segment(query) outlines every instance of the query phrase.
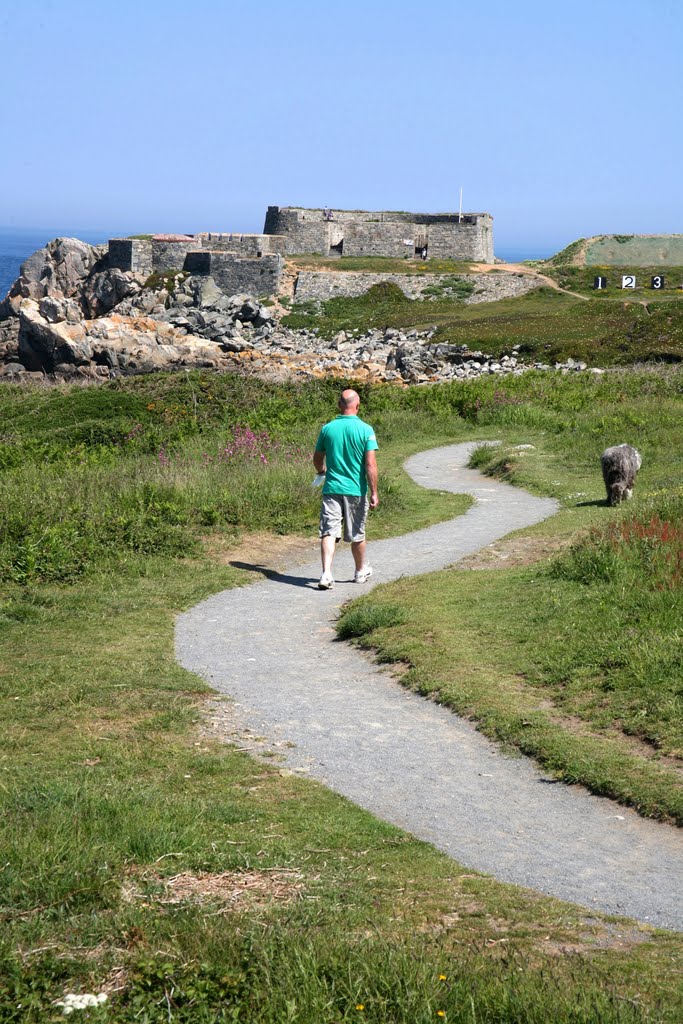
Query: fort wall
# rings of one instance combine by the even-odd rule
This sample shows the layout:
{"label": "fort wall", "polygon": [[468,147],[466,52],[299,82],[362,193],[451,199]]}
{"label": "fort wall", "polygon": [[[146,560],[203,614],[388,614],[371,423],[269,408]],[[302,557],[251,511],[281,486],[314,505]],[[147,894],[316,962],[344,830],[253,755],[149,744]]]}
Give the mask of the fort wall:
{"label": "fort wall", "polygon": [[247,256],[260,256],[265,254],[286,253],[287,239],[283,236],[263,234],[225,233],[203,232],[197,236],[200,240],[202,249],[214,251],[226,251]]}
{"label": "fort wall", "polygon": [[109,267],[116,268],[126,271],[132,271],[149,276],[153,271],[152,248],[151,240],[118,238],[109,240]]}
{"label": "fort wall", "polygon": [[211,276],[219,287],[228,295],[246,293],[257,296],[276,294],[279,288],[283,264],[282,256],[278,254],[269,254],[258,258],[250,257],[241,257],[229,252],[201,250],[187,253],[183,269],[194,275]]}
{"label": "fort wall", "polygon": [[195,236],[189,236],[181,240],[169,240],[161,238],[153,238],[151,243],[152,249],[152,263],[154,272],[164,272],[183,269],[187,252],[199,250],[201,241]]}
{"label": "fort wall", "polygon": [[[357,297],[368,291],[372,286],[384,282],[391,282],[397,285],[409,299],[427,298],[434,286],[446,289],[452,284],[454,275],[382,273],[300,271],[296,281],[295,301],[299,303],[307,301],[324,301],[338,297]],[[539,287],[539,279],[534,275],[493,271],[485,274],[457,275],[458,280],[471,282],[474,286],[474,292],[463,301],[468,305],[519,296]]]}
{"label": "fort wall", "polygon": [[270,207],[266,212],[264,233],[283,236],[286,240],[286,250],[288,254],[317,252],[326,255],[414,256],[416,250],[426,245],[428,256],[493,263],[493,218],[487,213],[442,213],[428,214],[403,211],[355,211]]}

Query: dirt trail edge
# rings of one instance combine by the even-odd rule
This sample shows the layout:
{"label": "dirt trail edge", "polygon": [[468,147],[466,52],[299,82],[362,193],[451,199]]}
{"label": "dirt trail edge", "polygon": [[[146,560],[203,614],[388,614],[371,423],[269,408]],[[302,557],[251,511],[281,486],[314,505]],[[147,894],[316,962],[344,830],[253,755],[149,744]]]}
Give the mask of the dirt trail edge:
{"label": "dirt trail edge", "polygon": [[[336,563],[337,587],[329,593],[316,590],[320,564],[316,560],[282,574],[252,566],[269,577],[251,586],[218,593],[177,618],[176,653],[181,664],[233,699],[240,723],[282,745],[285,767],[303,771],[374,814],[431,843],[467,867],[589,908],[628,916],[661,927],[683,930],[683,838],[677,829],[640,818],[635,812],[577,787],[552,784],[529,759],[509,757],[453,713],[405,690],[354,648],[335,641],[333,626],[340,604],[367,591],[354,583],[349,549],[338,552]],[[472,495],[476,501],[464,516],[399,538],[368,544],[374,583],[437,570],[519,528],[538,522],[555,513],[558,504],[486,478],[465,466],[476,442],[430,450],[408,459],[405,469],[422,486]]]}

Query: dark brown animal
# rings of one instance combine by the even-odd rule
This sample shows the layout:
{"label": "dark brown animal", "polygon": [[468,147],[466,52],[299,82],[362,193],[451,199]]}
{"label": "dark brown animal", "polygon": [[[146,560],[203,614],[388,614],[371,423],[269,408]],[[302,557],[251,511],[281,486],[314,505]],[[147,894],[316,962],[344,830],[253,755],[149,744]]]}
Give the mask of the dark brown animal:
{"label": "dark brown animal", "polygon": [[625,499],[631,499],[637,472],[641,465],[642,460],[639,452],[627,443],[607,448],[601,456],[601,464],[604,482],[606,487],[608,504],[612,506],[619,504]]}

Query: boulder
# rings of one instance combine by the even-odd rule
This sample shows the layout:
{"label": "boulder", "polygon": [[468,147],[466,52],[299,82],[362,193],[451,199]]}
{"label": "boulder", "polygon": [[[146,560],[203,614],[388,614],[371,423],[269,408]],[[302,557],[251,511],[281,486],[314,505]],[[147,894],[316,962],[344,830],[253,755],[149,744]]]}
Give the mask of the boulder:
{"label": "boulder", "polygon": [[124,300],[137,295],[142,291],[145,280],[144,276],[129,272],[125,272],[117,268],[108,268],[97,272],[88,277],[83,283],[80,296],[81,304],[87,317],[92,318],[105,315]]}
{"label": "boulder", "polygon": [[62,321],[66,321],[70,323],[77,323],[83,318],[81,309],[75,300],[63,297],[49,296],[44,296],[39,303],[39,311],[42,317],[46,319],[49,323],[57,323]]}
{"label": "boulder", "polygon": [[93,246],[74,238],[57,238],[48,243],[44,248],[35,252],[21,265],[19,277],[10,290],[9,295],[38,300],[46,296],[69,297],[79,296],[84,282],[96,269],[104,269],[106,265],[106,246]]}

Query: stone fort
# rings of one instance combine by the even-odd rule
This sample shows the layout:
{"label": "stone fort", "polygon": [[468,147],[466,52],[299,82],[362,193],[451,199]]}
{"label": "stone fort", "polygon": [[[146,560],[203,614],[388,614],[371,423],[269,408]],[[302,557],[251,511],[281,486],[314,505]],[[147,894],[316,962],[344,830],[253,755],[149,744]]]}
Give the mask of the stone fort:
{"label": "stone fort", "polygon": [[317,254],[327,257],[356,256],[425,257],[493,263],[493,219],[489,213],[446,213],[424,214],[399,211],[356,211],[269,206],[267,210],[263,234],[201,232],[194,235],[157,235],[150,237],[109,239],[109,266],[148,275],[175,270],[214,277],[218,286],[229,293],[250,292],[261,296],[278,292],[284,255]]}

